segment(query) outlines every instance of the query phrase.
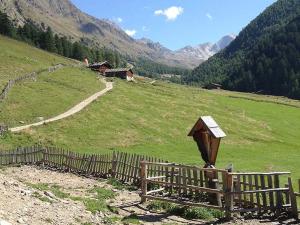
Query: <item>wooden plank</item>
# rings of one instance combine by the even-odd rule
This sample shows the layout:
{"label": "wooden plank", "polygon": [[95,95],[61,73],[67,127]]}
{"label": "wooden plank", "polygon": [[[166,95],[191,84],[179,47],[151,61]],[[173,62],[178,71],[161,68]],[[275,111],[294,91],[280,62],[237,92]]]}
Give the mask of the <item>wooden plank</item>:
{"label": "wooden plank", "polygon": [[153,180],[157,180],[162,181],[159,179],[164,178],[166,178],[166,176],[156,176],[154,177],[149,177],[146,179],[150,181]]}
{"label": "wooden plank", "polygon": [[161,188],[153,190],[147,192],[146,195],[153,194],[164,191],[165,190],[164,186],[163,188]]}
{"label": "wooden plank", "polygon": [[[173,184],[173,187],[175,187],[179,189],[179,190],[184,189],[185,189],[189,188],[193,190],[197,190],[210,193],[217,193],[224,194],[224,192],[220,190],[210,188],[202,187],[191,185],[185,185],[179,182],[175,184]],[[165,186],[169,186],[173,183],[163,182],[165,181],[151,180],[147,180],[148,183],[159,184],[161,184]]]}
{"label": "wooden plank", "polygon": [[[262,201],[263,199],[262,204],[263,202],[262,208],[265,209],[268,207],[267,202],[266,193],[264,192],[262,192]],[[260,175],[261,186],[262,190],[265,190],[266,189],[265,184],[265,177],[264,175]]]}
{"label": "wooden plank", "polygon": [[[191,170],[192,169],[187,169],[187,183],[188,185],[192,185]],[[188,194],[191,195],[193,195],[193,190],[191,189],[190,188]]]}
{"label": "wooden plank", "polygon": [[292,173],[288,172],[267,172],[265,173],[261,172],[263,173],[251,172],[240,173],[236,172],[231,172],[233,173],[229,173],[233,175],[239,175],[237,174],[242,175],[260,175],[258,176],[265,175],[288,175]]}
{"label": "wooden plank", "polygon": [[[283,197],[282,192],[277,192],[275,193],[276,199],[276,207],[278,215],[279,215],[279,213],[282,207],[283,203]],[[274,177],[274,187],[276,188],[280,188],[280,182],[279,177],[280,176],[276,175]]]}
{"label": "wooden plank", "polygon": [[[199,182],[198,181],[198,170],[197,169],[193,169],[193,175],[194,183],[193,181],[194,186],[198,186]],[[196,189],[195,195],[198,196],[199,195],[199,191],[197,190]]]}
{"label": "wooden plank", "polygon": [[[237,175],[236,190],[237,192],[241,192],[241,175]],[[237,194],[238,198],[238,206],[241,207],[242,207],[242,199],[241,194]]]}
{"label": "wooden plank", "polygon": [[186,195],[187,195],[187,188],[185,187],[189,186],[187,184],[187,177],[186,168],[182,168],[182,183],[184,188],[183,189],[183,194]]}
{"label": "wooden plank", "polygon": [[289,177],[288,179],[289,191],[291,203],[292,213],[293,217],[297,220],[298,220],[298,209],[296,195],[295,195],[293,187],[291,178]]}
{"label": "wooden plank", "polygon": [[227,172],[227,171],[222,169],[208,168],[202,168],[194,166],[184,165],[172,163],[166,163],[150,162],[146,162],[147,165],[156,165],[167,166],[177,168],[183,168],[198,169],[204,171],[209,171],[207,172],[212,171],[223,172]]}
{"label": "wooden plank", "polygon": [[141,202],[142,203],[146,202],[147,198],[145,197],[147,193],[147,172],[148,174],[147,169],[148,165],[143,161],[142,160],[140,165],[141,169],[141,189],[142,193]]}
{"label": "wooden plank", "polygon": [[131,181],[135,184],[138,184],[139,180],[138,182],[139,178],[139,172],[140,164],[139,155],[137,155],[135,154],[134,168],[132,176],[133,177],[133,181]]}
{"label": "wooden plank", "polygon": [[264,189],[257,190],[247,191],[249,190],[239,192],[235,191],[231,192],[234,194],[252,194],[259,193],[263,193],[267,194],[265,193],[276,192],[284,192],[289,190],[286,188],[274,188],[270,189],[266,188]]}
{"label": "wooden plank", "polygon": [[226,178],[223,180],[224,184],[225,198],[225,216],[227,219],[231,219],[232,217],[233,204],[234,204],[233,200],[233,196],[235,195],[232,194],[233,190],[233,175],[228,173],[224,173],[224,176],[222,177]]}
{"label": "wooden plank", "polygon": [[245,194],[242,194],[242,200],[245,205],[247,201],[247,195],[246,194],[247,188],[246,183],[247,185],[246,179],[246,175],[242,175],[242,192]]}
{"label": "wooden plank", "polygon": [[170,177],[170,185],[168,185],[169,187],[169,192],[172,196],[173,192],[173,187],[175,186],[173,186],[175,174],[175,168],[173,167],[171,168]]}
{"label": "wooden plank", "polygon": [[[274,194],[271,190],[269,193],[269,197],[270,207],[273,208],[274,208]],[[273,184],[272,177],[271,175],[267,175],[268,183],[268,189],[273,189]]]}
{"label": "wooden plank", "polygon": [[[248,175],[249,189],[249,191],[252,191],[253,189],[252,176],[254,175]],[[254,203],[253,205],[254,201],[254,198],[253,193],[250,193],[250,204],[253,208]]]}
{"label": "wooden plank", "polygon": [[[260,197],[259,193],[256,193],[256,202],[258,206],[259,212],[261,211],[260,198]],[[255,185],[256,190],[259,190],[259,179],[258,175],[254,175]]]}

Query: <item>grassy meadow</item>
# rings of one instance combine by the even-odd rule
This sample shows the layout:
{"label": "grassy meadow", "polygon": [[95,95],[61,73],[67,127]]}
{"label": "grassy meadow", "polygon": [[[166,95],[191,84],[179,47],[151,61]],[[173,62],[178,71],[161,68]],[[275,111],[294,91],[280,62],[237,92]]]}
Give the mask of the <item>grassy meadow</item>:
{"label": "grassy meadow", "polygon": [[[222,140],[217,162],[217,168],[223,168],[230,163],[234,164],[235,170],[244,171],[291,171],[294,177],[300,177],[300,168],[298,164],[300,160],[300,102],[279,97],[263,96],[223,91],[211,91],[157,81],[152,85],[148,79],[139,79],[137,83],[130,83],[116,79],[113,90],[99,99],[79,113],[64,120],[31,129],[15,134],[10,133],[0,138],[0,148],[5,149],[40,144],[62,147],[83,153],[103,153],[115,150],[125,151],[156,156],[172,161],[203,166],[202,161],[196,145],[191,137],[186,136],[200,116],[207,115],[213,116],[228,136]],[[20,120],[26,123],[36,122],[38,117],[48,118],[63,112],[93,93],[104,87],[96,78],[95,74],[85,69],[73,67],[66,67],[50,74],[46,73],[40,75],[36,82],[27,81],[14,87],[5,101],[0,104],[0,123],[5,123],[11,126],[19,125]],[[16,41],[0,36],[0,87],[9,79],[59,63],[73,64],[74,61],[50,54]]]}
{"label": "grassy meadow", "polygon": [[75,61],[52,54],[46,52],[31,46],[22,42],[17,41],[0,35],[0,71],[0,89],[2,90],[5,85],[9,80],[23,75],[29,73],[43,69],[47,68],[50,66],[61,63],[68,64],[74,64]]}
{"label": "grassy meadow", "polygon": [[60,69],[59,69],[52,73],[45,72],[39,75],[37,81],[27,80],[14,86],[9,93],[8,98],[4,101],[0,103],[0,121],[12,127],[20,125],[21,120],[27,124],[39,121],[38,117],[48,118],[55,116],[66,111],[81,101],[98,91],[104,88],[104,84],[96,78],[95,73],[78,67],[65,67]]}
{"label": "grassy meadow", "polygon": [[10,148],[37,143],[59,146],[83,153],[98,153],[119,150],[157,156],[172,161],[202,166],[202,162],[195,143],[187,134],[199,117],[203,115],[212,115],[228,136],[222,140],[216,167],[223,168],[230,163],[234,164],[235,170],[244,171],[292,171],[294,176],[300,177],[300,169],[298,165],[300,158],[299,150],[300,146],[300,103],[296,101],[286,100],[282,98],[261,96],[221,91],[211,91],[161,82],[151,84],[147,82],[129,83],[119,80],[115,80],[115,89],[78,114],[65,120],[40,127],[31,129],[19,134],[10,134],[2,138],[1,143],[2,148]]}

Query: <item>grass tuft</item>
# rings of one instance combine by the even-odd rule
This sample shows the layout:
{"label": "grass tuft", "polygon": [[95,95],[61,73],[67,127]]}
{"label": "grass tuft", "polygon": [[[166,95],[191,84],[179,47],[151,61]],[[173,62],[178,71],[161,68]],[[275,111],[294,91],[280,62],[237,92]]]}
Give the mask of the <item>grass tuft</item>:
{"label": "grass tuft", "polygon": [[174,204],[166,202],[158,201],[152,201],[147,207],[147,209],[155,211],[164,211],[173,215],[176,215],[182,217],[186,219],[197,219],[210,220],[216,218],[220,218],[224,217],[224,213],[218,210],[209,209],[200,207],[191,207],[181,206]]}
{"label": "grass tuft", "polygon": [[141,224],[139,219],[138,218],[137,214],[134,213],[130,215],[125,217],[122,219],[122,223],[125,225],[134,224]]}

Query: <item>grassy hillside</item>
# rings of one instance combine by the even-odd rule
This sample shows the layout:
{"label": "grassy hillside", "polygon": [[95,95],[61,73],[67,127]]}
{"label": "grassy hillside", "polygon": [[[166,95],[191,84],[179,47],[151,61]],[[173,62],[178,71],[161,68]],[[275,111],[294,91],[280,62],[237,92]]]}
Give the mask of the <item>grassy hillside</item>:
{"label": "grassy hillside", "polygon": [[20,125],[19,121],[23,121],[27,124],[33,122],[37,122],[39,117],[49,118],[65,111],[84,99],[98,91],[104,88],[104,84],[97,80],[95,73],[88,70],[71,66],[77,62],[45,52],[23,43],[0,36],[0,92],[8,80],[38,70],[47,68],[52,65],[60,63],[68,65],[52,73],[45,72],[39,75],[37,81],[27,80],[14,86],[10,91],[7,98],[0,103],[0,122],[9,125],[10,127]]}
{"label": "grassy hillside", "polygon": [[48,72],[42,73],[35,82],[31,80],[24,82],[13,87],[6,100],[0,103],[0,121],[10,126],[11,127],[20,125],[19,121],[23,121],[27,124],[34,122],[38,122],[38,117],[48,118],[59,114],[66,111],[73,106],[98,91],[104,88],[104,84],[97,79],[95,73],[88,71],[89,70],[73,67],[66,67],[49,74]]}
{"label": "grassy hillside", "polygon": [[2,89],[8,80],[28,73],[40,70],[59,63],[70,64],[74,63],[75,61],[51,54],[33,47],[22,42],[17,41],[0,35],[0,71],[0,89]]}
{"label": "grassy hillside", "polygon": [[115,149],[157,156],[173,161],[198,165],[202,165],[196,145],[187,134],[200,115],[212,115],[228,135],[222,142],[217,165],[221,168],[232,162],[237,170],[258,170],[262,171],[289,170],[296,174],[300,174],[300,168],[297,166],[300,160],[299,150],[300,146],[299,140],[300,132],[300,102],[279,98],[221,91],[210,91],[177,85],[158,82],[152,85],[148,82],[130,83],[117,80],[114,90],[78,114],[65,120],[29,130],[20,134],[8,135],[1,139],[1,148],[11,148],[20,145],[29,145],[40,142],[49,145],[56,145],[81,152],[107,152]]}

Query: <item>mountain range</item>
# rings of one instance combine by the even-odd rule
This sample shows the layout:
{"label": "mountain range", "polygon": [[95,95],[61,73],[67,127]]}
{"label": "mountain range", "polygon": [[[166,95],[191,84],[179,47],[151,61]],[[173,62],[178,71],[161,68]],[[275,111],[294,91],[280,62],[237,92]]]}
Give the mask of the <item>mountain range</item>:
{"label": "mountain range", "polygon": [[76,41],[80,40],[91,47],[106,47],[117,51],[127,58],[134,61],[139,58],[144,58],[171,66],[190,68],[196,67],[201,63],[227,46],[236,37],[233,35],[228,35],[224,37],[218,42],[214,44],[210,43],[201,44],[197,46],[187,46],[176,51],[168,49],[160,44],[144,38],[137,40],[129,36],[116,24],[106,19],[99,19],[89,15],[81,11],[68,0],[20,0],[16,1],[10,0],[0,0],[0,9],[8,14],[17,24],[22,25],[28,19],[35,22],[37,25],[50,26],[55,33],[69,37],[70,40]]}

